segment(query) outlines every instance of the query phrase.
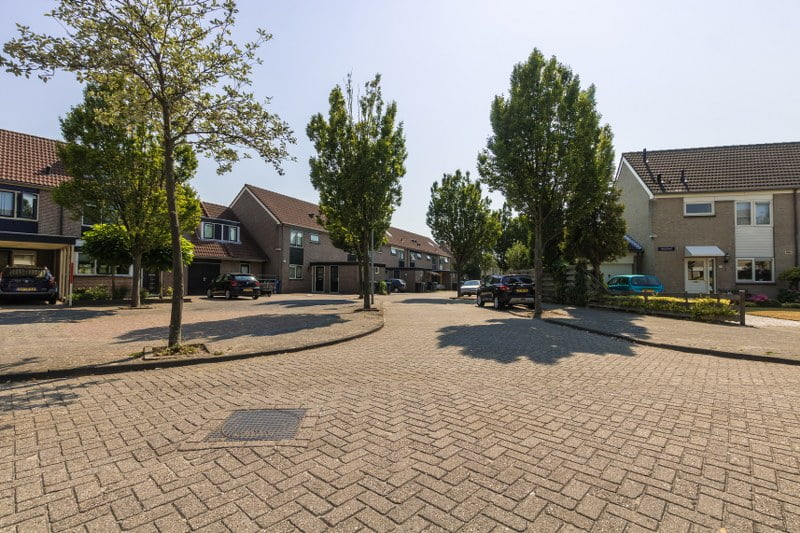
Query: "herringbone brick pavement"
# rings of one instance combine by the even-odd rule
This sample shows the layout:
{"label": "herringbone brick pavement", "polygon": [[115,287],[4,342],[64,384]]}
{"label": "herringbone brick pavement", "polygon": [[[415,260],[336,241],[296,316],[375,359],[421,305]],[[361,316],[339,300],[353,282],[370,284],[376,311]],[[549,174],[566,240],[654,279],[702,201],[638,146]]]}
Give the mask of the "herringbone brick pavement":
{"label": "herringbone brick pavement", "polygon": [[[429,296],[390,297],[385,328],[375,335],[326,349],[253,360],[89,378],[0,385],[0,531],[277,531],[368,530],[701,531],[800,531],[800,367],[722,359],[637,347],[618,341]],[[314,413],[314,424],[298,445],[215,447],[201,439],[232,409],[298,405]]]}

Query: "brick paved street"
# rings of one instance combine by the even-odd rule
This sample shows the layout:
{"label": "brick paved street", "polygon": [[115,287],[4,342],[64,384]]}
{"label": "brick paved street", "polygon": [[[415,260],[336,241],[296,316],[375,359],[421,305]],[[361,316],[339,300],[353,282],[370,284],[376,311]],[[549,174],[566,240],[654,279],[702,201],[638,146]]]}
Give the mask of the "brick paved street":
{"label": "brick paved street", "polygon": [[[635,345],[429,295],[393,296],[386,299],[386,326],[376,334],[330,348],[245,361],[96,377],[0,386],[0,530],[37,531],[165,531],[404,530],[490,530],[703,531],[800,531],[800,367],[683,354]],[[312,425],[289,446],[220,446],[202,440],[233,409],[289,406],[307,408]]]}

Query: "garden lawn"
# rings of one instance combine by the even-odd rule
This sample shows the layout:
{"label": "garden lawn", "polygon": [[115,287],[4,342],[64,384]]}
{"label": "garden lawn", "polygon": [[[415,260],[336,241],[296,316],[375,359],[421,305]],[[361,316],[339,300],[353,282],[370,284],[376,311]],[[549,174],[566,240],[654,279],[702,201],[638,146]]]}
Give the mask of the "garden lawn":
{"label": "garden lawn", "polygon": [[800,309],[786,308],[747,308],[746,313],[753,315],[760,316],[797,321],[800,321]]}

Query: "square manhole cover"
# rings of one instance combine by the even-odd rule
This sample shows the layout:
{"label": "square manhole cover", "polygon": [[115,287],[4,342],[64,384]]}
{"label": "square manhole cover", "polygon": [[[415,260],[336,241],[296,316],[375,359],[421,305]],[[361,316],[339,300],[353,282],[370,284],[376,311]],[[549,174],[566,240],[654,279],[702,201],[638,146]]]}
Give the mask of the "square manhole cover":
{"label": "square manhole cover", "polygon": [[295,438],[306,413],[306,409],[262,409],[258,410],[238,410],[233,412],[216,431],[209,435],[208,440],[247,441],[271,441],[290,440]]}

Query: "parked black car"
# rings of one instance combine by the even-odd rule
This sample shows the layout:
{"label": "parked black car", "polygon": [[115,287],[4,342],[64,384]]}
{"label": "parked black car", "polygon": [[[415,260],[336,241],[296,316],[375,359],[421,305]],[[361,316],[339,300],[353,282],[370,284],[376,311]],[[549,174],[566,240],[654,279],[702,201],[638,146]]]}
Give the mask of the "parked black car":
{"label": "parked black car", "polygon": [[476,296],[476,304],[482,308],[486,302],[491,302],[495,309],[501,309],[507,306],[517,304],[524,304],[531,308],[534,306],[534,282],[530,276],[510,274],[511,275],[493,275],[485,277],[482,281]]}
{"label": "parked black car", "polygon": [[386,279],[387,289],[391,292],[406,292],[406,284],[404,280],[396,278]]}
{"label": "parked black car", "polygon": [[31,300],[35,299],[44,300],[51,304],[55,304],[59,297],[58,287],[55,279],[46,267],[15,266],[13,267],[6,267],[0,270],[0,299]]}
{"label": "parked black car", "polygon": [[233,273],[229,273],[220,275],[212,281],[207,291],[208,298],[212,298],[215,296],[224,296],[225,300],[241,296],[249,296],[254,299],[258,299],[261,293],[261,288],[259,283],[255,277],[251,274]]}

